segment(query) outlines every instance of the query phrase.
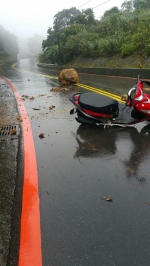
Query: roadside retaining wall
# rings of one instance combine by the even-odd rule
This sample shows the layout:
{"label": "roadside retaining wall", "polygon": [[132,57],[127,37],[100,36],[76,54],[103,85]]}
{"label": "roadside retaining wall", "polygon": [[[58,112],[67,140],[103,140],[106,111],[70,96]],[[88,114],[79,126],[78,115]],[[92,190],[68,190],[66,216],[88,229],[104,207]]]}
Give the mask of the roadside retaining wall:
{"label": "roadside retaining wall", "polygon": [[[93,68],[75,67],[71,67],[74,68],[77,72],[78,73],[97,74],[98,75],[117,76],[127,77],[136,78],[139,74],[141,78],[145,78],[150,79],[150,69],[146,69],[134,68],[130,69],[120,68]],[[69,68],[64,66],[58,67],[58,65],[50,64],[44,64],[38,63],[37,66],[40,67],[53,70],[56,69],[56,70],[60,70],[64,69]]]}
{"label": "roadside retaining wall", "polygon": [[[79,68],[74,67],[77,72],[77,73],[81,73],[94,74],[101,75],[114,76],[129,77],[136,78],[139,74],[141,78],[145,78],[150,79],[150,69],[130,69],[112,68]],[[59,69],[63,69],[63,67],[59,67]]]}

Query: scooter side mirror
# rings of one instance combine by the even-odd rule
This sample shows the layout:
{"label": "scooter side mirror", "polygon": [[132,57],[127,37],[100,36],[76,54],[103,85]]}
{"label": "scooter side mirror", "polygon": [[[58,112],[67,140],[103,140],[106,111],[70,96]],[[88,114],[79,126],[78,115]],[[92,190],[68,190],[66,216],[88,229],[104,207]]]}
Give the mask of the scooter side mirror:
{"label": "scooter side mirror", "polygon": [[135,92],[136,92],[136,88],[134,87],[130,89],[127,94],[127,99],[125,104],[127,104],[125,105],[131,107],[132,105],[133,100],[132,95],[133,90]]}

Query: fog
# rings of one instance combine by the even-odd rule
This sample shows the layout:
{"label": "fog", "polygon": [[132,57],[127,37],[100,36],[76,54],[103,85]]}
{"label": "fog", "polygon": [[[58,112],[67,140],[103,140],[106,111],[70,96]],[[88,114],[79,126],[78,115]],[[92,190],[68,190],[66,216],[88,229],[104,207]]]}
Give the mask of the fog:
{"label": "fog", "polygon": [[18,59],[22,59],[24,58],[37,56],[42,50],[42,42],[44,38],[45,37],[36,34],[35,35],[29,38],[25,39],[20,37],[19,39],[18,37],[18,44],[19,48]]}
{"label": "fog", "polygon": [[50,1],[48,0],[39,1],[35,0],[14,0],[12,1],[8,0],[4,0],[6,1],[1,1],[0,6],[0,24],[7,30],[13,33],[19,37],[27,39],[37,34],[43,36],[45,39],[47,35],[47,31],[49,27],[53,27],[53,19],[56,14],[64,9],[68,9],[72,7],[75,7],[81,11],[83,9],[92,8],[96,19],[100,19],[100,18],[106,10],[108,10],[115,6],[119,7],[120,9],[121,5],[125,0],[89,0],[91,1],[85,0],[76,0],[75,3],[69,2],[66,0],[61,1],[59,0]]}
{"label": "fog", "polygon": [[42,50],[42,42],[44,38],[45,37],[36,34],[33,36],[29,38],[25,39],[26,38],[17,37],[15,34],[11,33],[4,28],[4,27],[0,25],[0,57],[17,56],[17,54],[19,59],[37,56]]}
{"label": "fog", "polygon": [[[47,36],[47,31],[49,27],[53,28],[53,21],[56,14],[64,9],[70,9],[71,7],[75,7],[81,11],[88,8],[92,8],[96,19],[100,19],[106,10],[108,10],[115,6],[116,6],[120,9],[122,4],[124,0],[117,1],[117,0],[80,0],[76,0],[74,5],[66,0],[62,1],[58,0],[51,2],[48,0],[39,1],[35,0],[25,0],[27,1],[19,0],[13,0],[10,5],[10,0],[6,0],[1,2],[0,7],[0,25],[4,28],[7,40],[8,35],[15,35],[19,47],[19,51],[18,58],[24,58],[34,56],[40,53],[42,46],[42,42]],[[5,52],[9,54],[9,51],[11,48],[9,44]],[[13,37],[15,43],[15,37]]]}

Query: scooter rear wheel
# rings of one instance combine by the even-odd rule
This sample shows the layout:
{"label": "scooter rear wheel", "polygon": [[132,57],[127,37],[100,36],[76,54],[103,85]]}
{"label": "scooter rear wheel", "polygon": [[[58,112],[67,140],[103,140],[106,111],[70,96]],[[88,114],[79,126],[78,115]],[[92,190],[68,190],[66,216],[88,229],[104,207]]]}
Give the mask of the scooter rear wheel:
{"label": "scooter rear wheel", "polygon": [[96,123],[97,122],[92,119],[88,118],[84,116],[79,116],[75,118],[77,122],[83,125],[95,125]]}
{"label": "scooter rear wheel", "polygon": [[100,121],[96,120],[86,116],[81,112],[78,110],[77,113],[78,117],[75,118],[77,122],[83,125],[94,125],[99,122],[100,124]]}

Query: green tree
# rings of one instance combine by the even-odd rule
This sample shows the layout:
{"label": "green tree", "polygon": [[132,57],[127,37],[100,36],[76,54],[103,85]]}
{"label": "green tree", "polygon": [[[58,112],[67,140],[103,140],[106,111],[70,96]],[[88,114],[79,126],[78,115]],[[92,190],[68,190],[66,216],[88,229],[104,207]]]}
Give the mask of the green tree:
{"label": "green tree", "polygon": [[133,0],[133,5],[136,10],[149,9],[150,9],[150,1],[148,0]]}
{"label": "green tree", "polygon": [[52,31],[52,28],[49,28],[47,31],[47,39],[45,40],[43,40],[42,45],[43,50],[44,49],[49,47],[50,46],[54,44],[55,46],[57,43],[57,38],[56,33],[53,29]]}
{"label": "green tree", "polygon": [[89,9],[84,10],[83,9],[81,13],[71,18],[70,23],[73,24],[79,24],[86,25],[95,24],[95,19],[93,10],[89,8]]}
{"label": "green tree", "polygon": [[114,7],[109,10],[105,11],[103,17],[108,17],[113,16],[111,17],[116,16],[117,13],[117,16],[120,12],[118,8],[119,7]]}
{"label": "green tree", "polygon": [[[59,60],[61,54],[61,60],[66,64],[72,61],[77,57],[88,57],[95,58],[101,56],[109,57],[116,55],[124,57],[135,53],[144,56],[150,55],[150,8],[142,8],[140,4],[142,0],[129,0],[131,1],[126,1],[122,4],[121,11],[116,7],[107,10],[99,21],[95,20],[93,12],[90,8],[71,16],[67,15],[69,11],[67,12],[59,12],[55,18],[53,29],[49,28],[47,39],[42,42],[43,51],[40,56],[40,60],[44,60],[47,62],[54,63]],[[149,4],[148,0],[143,0],[144,5]],[[142,9],[142,12],[138,12],[138,8]],[[58,25],[62,21],[61,27]],[[58,14],[61,15],[58,20]]]}
{"label": "green tree", "polygon": [[68,25],[70,22],[71,18],[72,18],[78,15],[79,13],[80,15],[80,11],[74,7],[73,7],[69,9],[64,9],[56,14],[54,17],[54,21],[53,25],[54,31],[59,31],[63,29],[68,26]]}
{"label": "green tree", "polygon": [[133,0],[128,1],[126,0],[126,1],[122,3],[121,8],[123,12],[133,12],[134,9],[133,4]]}

